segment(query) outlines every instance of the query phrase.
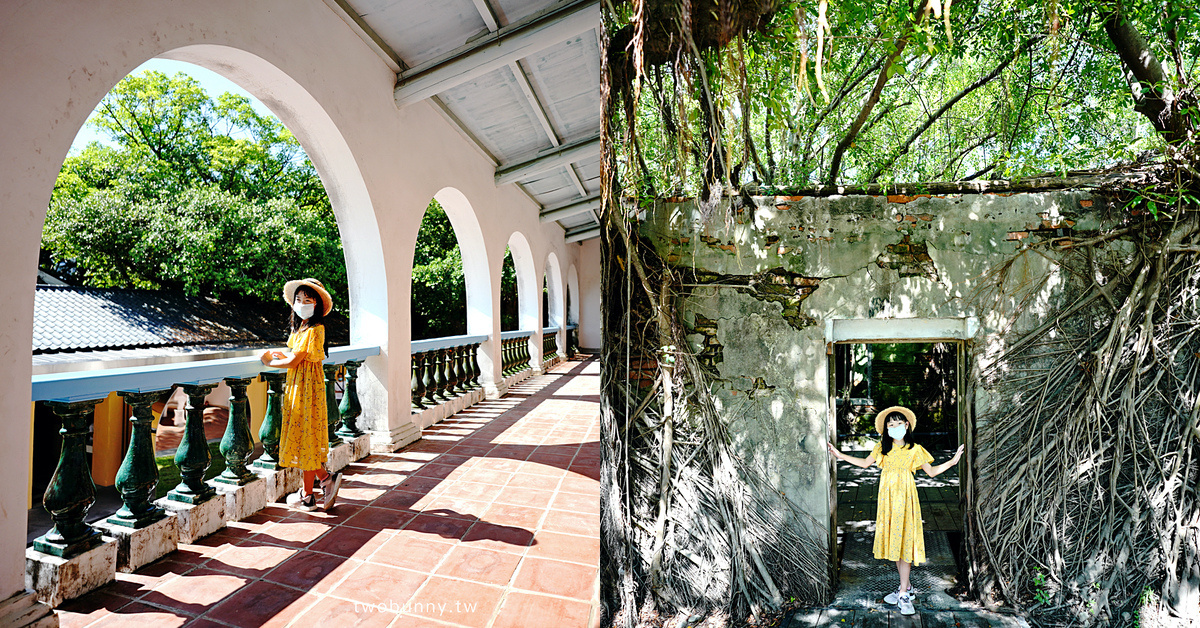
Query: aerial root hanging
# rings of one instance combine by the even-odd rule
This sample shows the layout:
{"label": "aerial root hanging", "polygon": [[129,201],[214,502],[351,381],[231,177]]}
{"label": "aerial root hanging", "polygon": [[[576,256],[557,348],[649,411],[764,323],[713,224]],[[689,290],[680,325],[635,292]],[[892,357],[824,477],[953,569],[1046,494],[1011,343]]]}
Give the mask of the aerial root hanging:
{"label": "aerial root hanging", "polygon": [[[1151,225],[1139,231],[1133,262],[1085,242],[1062,257],[1063,273],[1088,278],[1092,268],[1109,280],[1106,286],[1081,286],[1070,316],[1058,316],[1012,343],[1012,347],[979,374],[985,385],[996,387],[991,398],[1008,400],[986,416],[977,436],[977,487],[976,537],[970,540],[979,551],[977,570],[991,570],[1006,601],[1025,609],[1038,626],[1093,626],[1105,622],[1127,624],[1148,597],[1159,599],[1159,612],[1195,612],[1197,577],[1195,565],[1196,522],[1200,519],[1195,488],[1200,475],[1200,440],[1194,429],[1200,409],[1200,264],[1196,253],[1173,251],[1197,242],[1196,214],[1192,212],[1171,225]],[[1008,381],[1006,373],[1031,372],[1019,382]]]}

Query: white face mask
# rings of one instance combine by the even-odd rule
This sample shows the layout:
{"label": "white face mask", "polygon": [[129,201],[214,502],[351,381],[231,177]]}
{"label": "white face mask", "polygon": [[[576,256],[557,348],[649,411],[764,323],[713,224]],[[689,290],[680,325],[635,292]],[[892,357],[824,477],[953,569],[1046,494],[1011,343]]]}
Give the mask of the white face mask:
{"label": "white face mask", "polygon": [[907,426],[895,426],[887,428],[888,434],[894,439],[899,440],[903,439],[907,432]]}
{"label": "white face mask", "polygon": [[312,317],[315,312],[315,303],[302,304],[297,303],[293,305],[293,311],[302,319],[306,320]]}

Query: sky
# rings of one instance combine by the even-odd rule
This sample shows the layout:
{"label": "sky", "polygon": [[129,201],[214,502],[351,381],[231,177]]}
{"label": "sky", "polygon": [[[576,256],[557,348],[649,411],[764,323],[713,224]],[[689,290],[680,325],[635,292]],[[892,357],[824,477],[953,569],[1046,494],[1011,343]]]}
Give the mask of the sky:
{"label": "sky", "polygon": [[[196,80],[210,97],[214,98],[222,93],[231,92],[247,97],[258,112],[274,117],[267,107],[245,90],[222,76],[199,66],[184,62],[161,59],[151,59],[134,69],[130,74],[138,74],[152,69],[172,76],[182,71]],[[106,144],[112,144],[106,136],[96,130],[89,124],[85,124],[78,133],[69,152],[70,156],[77,154],[91,142],[96,141]]]}

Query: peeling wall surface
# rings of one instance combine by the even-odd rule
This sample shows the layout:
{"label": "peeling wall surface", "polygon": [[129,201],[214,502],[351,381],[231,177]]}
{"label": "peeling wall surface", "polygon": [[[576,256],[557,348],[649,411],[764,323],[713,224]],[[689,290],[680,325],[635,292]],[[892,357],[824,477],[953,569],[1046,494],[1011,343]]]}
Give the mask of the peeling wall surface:
{"label": "peeling wall surface", "polygon": [[[1060,307],[1069,294],[1068,283],[1053,260],[1070,237],[1083,237],[1118,220],[1104,198],[1077,190],[1008,195],[980,194],[940,197],[902,196],[756,197],[752,206],[737,198],[720,203],[706,220],[694,201],[662,202],[647,210],[640,232],[668,265],[679,271],[683,288],[679,308],[692,350],[710,372],[721,408],[743,461],[757,465],[784,496],[822,523],[830,520],[831,459],[825,449],[831,432],[827,322],[840,319],[958,319],[943,326],[963,330],[972,373],[997,355],[1009,333],[1031,328]],[[985,427],[989,404],[987,387],[979,384],[965,404],[979,430]],[[899,324],[919,335],[938,325]],[[897,324],[878,324],[894,335]],[[1007,263],[1004,275],[988,272]],[[872,329],[872,324],[842,326]]]}

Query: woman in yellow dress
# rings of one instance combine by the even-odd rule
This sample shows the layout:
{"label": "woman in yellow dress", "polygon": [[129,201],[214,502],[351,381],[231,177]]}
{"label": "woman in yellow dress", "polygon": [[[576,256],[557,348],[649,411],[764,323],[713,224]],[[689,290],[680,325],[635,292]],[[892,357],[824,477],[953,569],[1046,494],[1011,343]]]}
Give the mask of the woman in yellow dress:
{"label": "woman in yellow dress", "polygon": [[895,561],[901,584],[898,591],[883,598],[889,604],[899,605],[903,616],[916,613],[911,601],[915,594],[909,578],[912,565],[926,562],[924,546],[921,513],[915,482],[915,470],[922,469],[932,478],[957,465],[965,448],[960,446],[951,460],[935,467],[929,464],[935,460],[923,447],[915,443],[912,435],[917,423],[916,415],[908,408],[893,406],[876,414],[876,430],[882,437],[886,422],[887,434],[866,459],[851,457],[839,451],[831,442],[828,446],[830,453],[837,459],[865,468],[878,462],[881,468],[877,505],[877,516],[874,544],[874,556],[878,559]]}
{"label": "woman in yellow dress", "polygon": [[292,306],[288,351],[265,351],[260,358],[265,366],[288,369],[282,406],[282,421],[278,459],[280,466],[300,468],[304,473],[301,490],[288,496],[287,503],[295,509],[310,511],[317,508],[312,486],[314,478],[320,478],[323,496],[323,507],[327,510],[333,507],[341,481],[341,473],[328,473],[325,468],[328,449],[328,432],[326,395],[322,362],[326,358],[324,317],[332,310],[332,299],[319,280],[309,278],[286,282],[282,296]]}

